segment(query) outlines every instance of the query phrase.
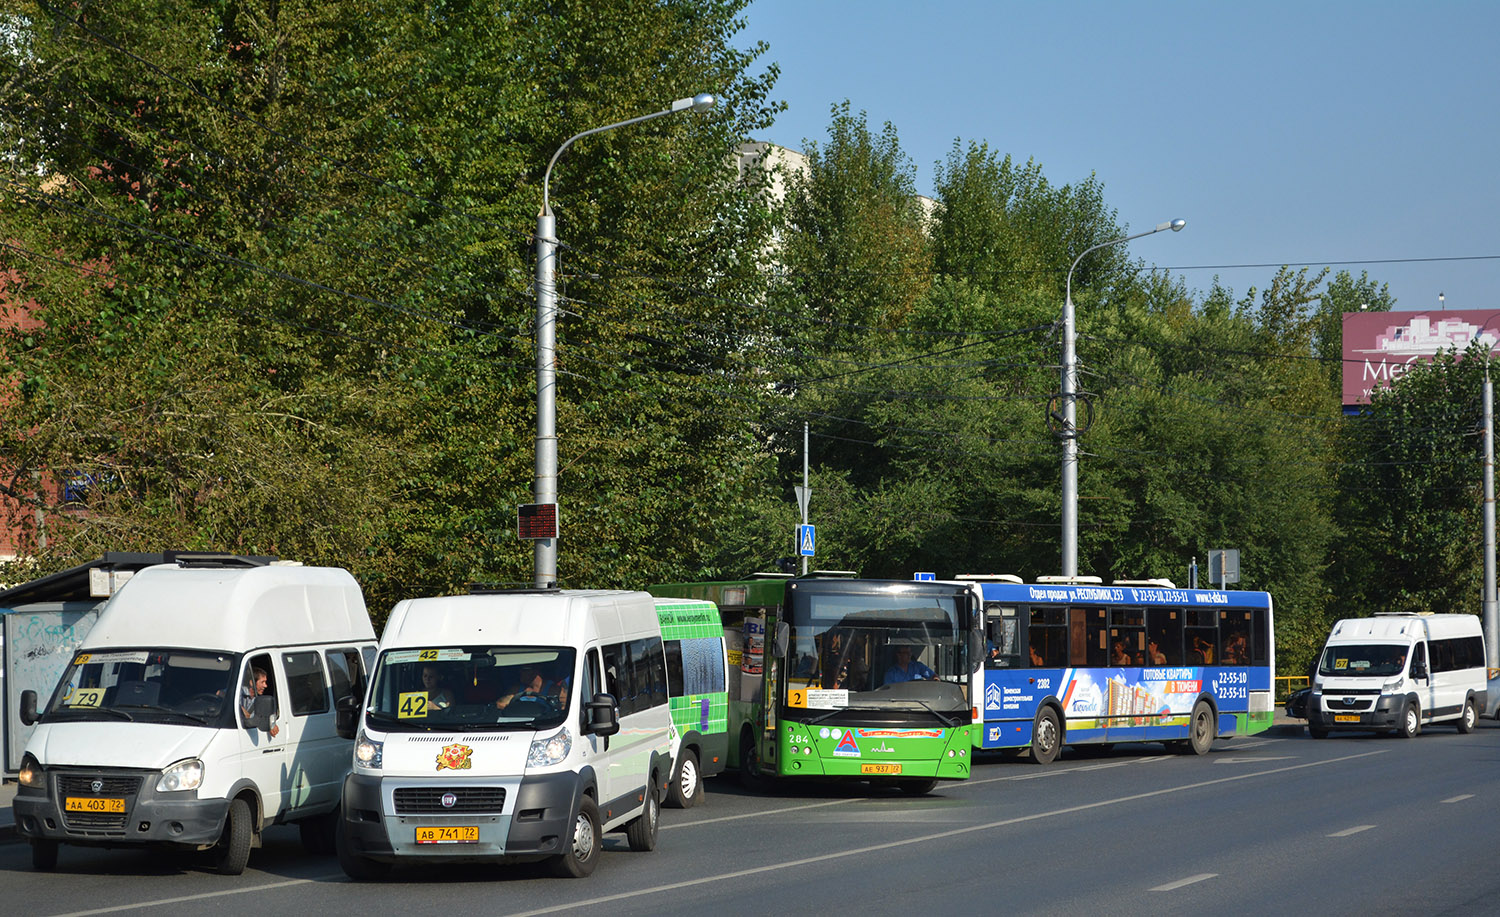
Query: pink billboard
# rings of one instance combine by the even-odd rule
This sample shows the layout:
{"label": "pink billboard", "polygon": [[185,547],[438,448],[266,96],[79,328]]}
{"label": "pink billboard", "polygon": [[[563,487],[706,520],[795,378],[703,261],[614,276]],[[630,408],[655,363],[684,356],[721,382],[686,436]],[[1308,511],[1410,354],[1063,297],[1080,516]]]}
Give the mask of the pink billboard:
{"label": "pink billboard", "polygon": [[1494,354],[1500,351],[1500,310],[1446,310],[1436,311],[1345,312],[1342,317],[1343,402],[1345,406],[1368,404],[1375,389],[1390,386],[1416,361],[1429,361],[1439,352],[1449,350],[1465,351],[1475,340],[1480,341]]}

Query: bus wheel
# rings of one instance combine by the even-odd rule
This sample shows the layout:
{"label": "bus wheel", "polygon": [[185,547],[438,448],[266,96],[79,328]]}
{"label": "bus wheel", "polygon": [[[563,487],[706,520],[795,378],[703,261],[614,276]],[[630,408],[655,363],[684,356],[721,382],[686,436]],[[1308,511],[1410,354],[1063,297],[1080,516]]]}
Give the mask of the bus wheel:
{"label": "bus wheel", "polygon": [[591,797],[585,796],[580,803],[579,810],[574,819],[573,827],[567,840],[565,853],[553,858],[551,862],[552,873],[563,878],[585,878],[593,872],[598,860],[601,835],[599,817],[597,805]]}
{"label": "bus wheel", "polygon": [[696,754],[690,749],[683,749],[680,758],[677,779],[670,784],[668,804],[675,808],[690,808],[699,803],[703,795],[703,788]]}
{"label": "bus wheel", "polygon": [[1403,738],[1412,738],[1416,736],[1420,728],[1420,713],[1417,704],[1409,703],[1403,712],[1397,734]]}
{"label": "bus wheel", "polygon": [[1457,724],[1458,733],[1467,734],[1472,732],[1477,724],[1478,714],[1475,703],[1472,697],[1467,699],[1460,719]]}
{"label": "bus wheel", "polygon": [[1031,760],[1037,764],[1048,764],[1053,762],[1060,752],[1061,732],[1055,711],[1050,707],[1044,707],[1037,715],[1034,725],[1032,745],[1030,751]]}
{"label": "bus wheel", "polygon": [[763,791],[768,787],[769,781],[766,775],[761,770],[759,757],[754,745],[754,740],[742,737],[739,754],[739,779],[741,784],[745,789],[753,791]]}
{"label": "bus wheel", "polygon": [[938,785],[938,779],[913,779],[900,779],[896,781],[898,787],[904,794],[915,796],[927,795]]}
{"label": "bus wheel", "polygon": [[1194,707],[1190,722],[1190,730],[1188,742],[1188,748],[1194,755],[1202,755],[1208,752],[1216,732],[1212,707],[1205,701],[1200,700]]}

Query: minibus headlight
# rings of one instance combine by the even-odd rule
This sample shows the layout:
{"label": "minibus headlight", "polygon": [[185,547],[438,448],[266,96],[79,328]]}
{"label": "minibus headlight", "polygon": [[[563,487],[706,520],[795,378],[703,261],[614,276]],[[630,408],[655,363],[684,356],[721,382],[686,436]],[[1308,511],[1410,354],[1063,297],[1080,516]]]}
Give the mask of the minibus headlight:
{"label": "minibus headlight", "polygon": [[1393,695],[1402,693],[1403,679],[1399,677],[1386,681],[1382,686],[1382,695]]}
{"label": "minibus headlight", "polygon": [[203,777],[203,765],[200,759],[193,758],[178,762],[165,769],[155,788],[157,792],[170,792],[196,790],[201,786]]}
{"label": "minibus headlight", "polygon": [[527,767],[546,767],[561,763],[570,753],[572,739],[569,731],[565,726],[555,734],[547,738],[540,738],[533,740],[528,754]]}
{"label": "minibus headlight", "polygon": [[45,779],[44,772],[38,760],[31,753],[25,753],[17,777],[19,785],[29,787],[44,787]]}
{"label": "minibus headlight", "polygon": [[377,741],[370,738],[361,730],[354,751],[356,761],[360,766],[371,769],[381,769],[383,765],[383,741]]}

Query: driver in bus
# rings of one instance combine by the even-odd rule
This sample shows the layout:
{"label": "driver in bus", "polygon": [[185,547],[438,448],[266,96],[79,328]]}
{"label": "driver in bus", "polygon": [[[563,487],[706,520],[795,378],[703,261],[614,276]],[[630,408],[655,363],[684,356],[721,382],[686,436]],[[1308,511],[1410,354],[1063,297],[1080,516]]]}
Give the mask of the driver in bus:
{"label": "driver in bus", "polygon": [[919,680],[931,680],[936,677],[934,672],[919,660],[913,659],[911,648],[907,646],[899,646],[896,651],[896,661],[886,670],[884,684],[891,684]]}

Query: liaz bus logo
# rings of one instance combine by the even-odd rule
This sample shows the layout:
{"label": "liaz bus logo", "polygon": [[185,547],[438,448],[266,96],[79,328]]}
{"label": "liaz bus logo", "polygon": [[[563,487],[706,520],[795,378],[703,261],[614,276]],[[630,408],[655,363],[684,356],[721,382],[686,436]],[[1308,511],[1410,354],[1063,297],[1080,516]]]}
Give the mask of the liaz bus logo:
{"label": "liaz bus logo", "polygon": [[854,730],[846,730],[840,738],[837,745],[833,751],[833,756],[860,757],[860,750],[855,738]]}
{"label": "liaz bus logo", "polygon": [[997,710],[1002,709],[1003,692],[998,685],[993,683],[986,686],[985,699],[985,706],[987,710]]}
{"label": "liaz bus logo", "polygon": [[895,749],[890,748],[882,741],[879,746],[868,749],[871,753],[886,753],[888,754],[895,753]]}

